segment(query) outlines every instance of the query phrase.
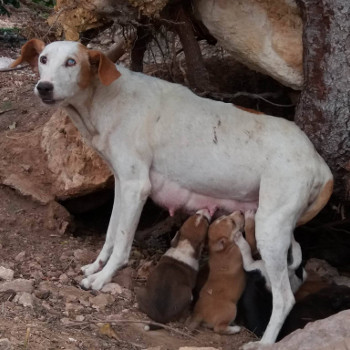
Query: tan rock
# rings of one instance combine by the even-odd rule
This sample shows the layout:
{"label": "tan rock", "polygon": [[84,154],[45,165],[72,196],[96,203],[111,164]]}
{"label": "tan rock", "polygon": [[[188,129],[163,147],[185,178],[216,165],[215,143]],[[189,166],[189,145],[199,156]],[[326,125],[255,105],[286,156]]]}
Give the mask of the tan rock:
{"label": "tan rock", "polygon": [[272,77],[287,86],[297,89],[301,89],[303,81],[302,62],[302,22],[299,9],[294,0],[247,0],[243,1],[221,0],[196,0],[195,4],[201,19],[212,35],[217,39],[219,44],[229,52],[235,59],[248,66]]}
{"label": "tan rock", "polygon": [[9,290],[12,290],[17,293],[18,292],[24,292],[31,293],[33,290],[33,286],[34,280],[16,279],[15,280],[6,282],[0,282],[0,292],[5,292]]}
{"label": "tan rock", "polygon": [[48,163],[48,167],[55,177],[54,184],[55,189],[54,191],[56,196],[63,199],[68,197],[79,196],[86,194],[105,187],[111,182],[113,177],[111,172],[108,167],[92,148],[85,143],[79,132],[72,123],[66,113],[62,110],[58,110],[53,114],[51,118],[45,125],[42,132],[42,137],[41,146],[47,156]]}
{"label": "tan rock", "polygon": [[0,280],[10,281],[13,280],[14,272],[13,270],[5,268],[6,267],[0,266]]}

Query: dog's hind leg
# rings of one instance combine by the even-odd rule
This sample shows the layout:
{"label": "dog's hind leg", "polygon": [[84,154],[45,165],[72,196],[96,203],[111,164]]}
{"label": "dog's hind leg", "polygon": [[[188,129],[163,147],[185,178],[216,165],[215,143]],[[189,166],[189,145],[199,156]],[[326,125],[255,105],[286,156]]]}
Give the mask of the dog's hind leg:
{"label": "dog's hind leg", "polygon": [[120,187],[118,179],[115,176],[115,187],[114,200],[112,212],[106,235],[106,239],[102,249],[95,261],[91,264],[85,265],[81,269],[85,276],[89,276],[95,273],[103,268],[112,253],[115,240],[116,232],[118,225],[119,214],[120,208],[119,204],[120,200]]}
{"label": "dog's hind leg", "polygon": [[[289,278],[287,259],[288,250],[290,246],[295,225],[303,210],[299,203],[307,203],[308,188],[299,182],[299,186],[293,183],[294,187],[288,185],[290,180],[284,184],[278,179],[280,185],[275,187],[276,179],[269,177],[261,184],[260,193],[259,206],[256,216],[256,237],[258,249],[265,264],[266,272],[271,285],[271,289],[273,297],[273,308],[271,318],[264,334],[261,340],[261,344],[270,344],[274,342],[278,334],[285,319],[295,302],[294,296],[291,289]],[[280,191],[282,187],[285,191]]]}

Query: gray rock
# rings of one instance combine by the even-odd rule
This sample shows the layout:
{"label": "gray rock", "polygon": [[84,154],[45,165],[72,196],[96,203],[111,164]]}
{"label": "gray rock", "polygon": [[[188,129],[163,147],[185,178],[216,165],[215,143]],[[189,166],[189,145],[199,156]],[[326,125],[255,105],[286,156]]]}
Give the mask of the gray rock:
{"label": "gray rock", "polygon": [[0,280],[11,281],[13,280],[14,272],[13,270],[5,268],[6,267],[0,266]]}
{"label": "gray rock", "polygon": [[17,279],[16,280],[0,283],[0,292],[4,292],[9,290],[13,290],[17,293],[19,292],[23,292],[32,293],[33,289],[33,285],[34,281],[33,280]]}
{"label": "gray rock", "polygon": [[27,252],[23,251],[21,252],[15,257],[15,261],[19,262],[23,262],[25,257],[26,253]]}
{"label": "gray rock", "polygon": [[256,349],[271,350],[342,350],[349,349],[350,341],[349,342],[350,332],[350,309],[339,313],[328,318],[307,324],[305,328],[297,330],[290,334],[279,342],[272,345],[256,347]]}
{"label": "gray rock", "polygon": [[3,338],[1,339],[0,340],[0,350],[10,350],[12,347],[10,342],[7,338]]}
{"label": "gray rock", "polygon": [[21,305],[25,307],[29,307],[33,308],[33,297],[30,293],[24,292],[22,293],[18,293],[15,298],[14,301]]}

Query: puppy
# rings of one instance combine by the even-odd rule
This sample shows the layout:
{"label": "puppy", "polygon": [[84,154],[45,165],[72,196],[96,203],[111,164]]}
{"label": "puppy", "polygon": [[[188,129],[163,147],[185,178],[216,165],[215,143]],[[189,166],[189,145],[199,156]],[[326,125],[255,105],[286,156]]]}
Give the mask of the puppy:
{"label": "puppy", "polygon": [[207,281],[201,290],[199,298],[195,306],[193,315],[190,321],[189,327],[193,329],[197,327],[203,322],[217,333],[228,334],[233,334],[240,331],[240,327],[236,326],[230,326],[231,322],[235,320],[236,314],[236,305],[245,287],[245,275],[240,251],[232,239],[235,233],[243,229],[244,220],[241,212],[235,212],[232,214],[218,219],[210,225],[208,236],[209,240],[209,275]]}
{"label": "puppy", "polygon": [[156,322],[165,323],[179,319],[184,312],[189,308],[192,300],[192,289],[194,288],[198,271],[199,265],[198,261],[206,238],[209,225],[210,215],[208,210],[199,210],[196,214],[187,219],[171,242],[171,247],[161,258],[157,266],[151,273],[147,281],[145,288],[141,288],[137,293],[137,298],[140,309]]}

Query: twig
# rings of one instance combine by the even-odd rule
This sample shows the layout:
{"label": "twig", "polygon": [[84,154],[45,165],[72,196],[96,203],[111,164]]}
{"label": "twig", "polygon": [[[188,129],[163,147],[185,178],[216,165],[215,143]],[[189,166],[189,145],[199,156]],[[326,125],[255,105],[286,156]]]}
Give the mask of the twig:
{"label": "twig", "polygon": [[109,323],[113,325],[133,323],[138,323],[163,328],[183,336],[191,339],[195,341],[200,344],[202,343],[198,340],[198,339],[191,335],[185,332],[179,330],[175,328],[161,323],[150,321],[132,319],[124,320],[119,319],[115,320],[109,320],[92,320],[84,322],[83,320],[82,322],[74,321],[70,322],[67,326],[79,325],[83,325],[91,323]]}
{"label": "twig", "polygon": [[21,66],[12,68],[6,68],[0,69],[0,72],[6,72],[18,70],[21,70],[29,67],[29,65],[23,65],[25,66]]}
{"label": "twig", "polygon": [[6,114],[4,113],[17,109],[15,108],[11,108],[6,110],[0,111],[0,116],[2,114]]}

